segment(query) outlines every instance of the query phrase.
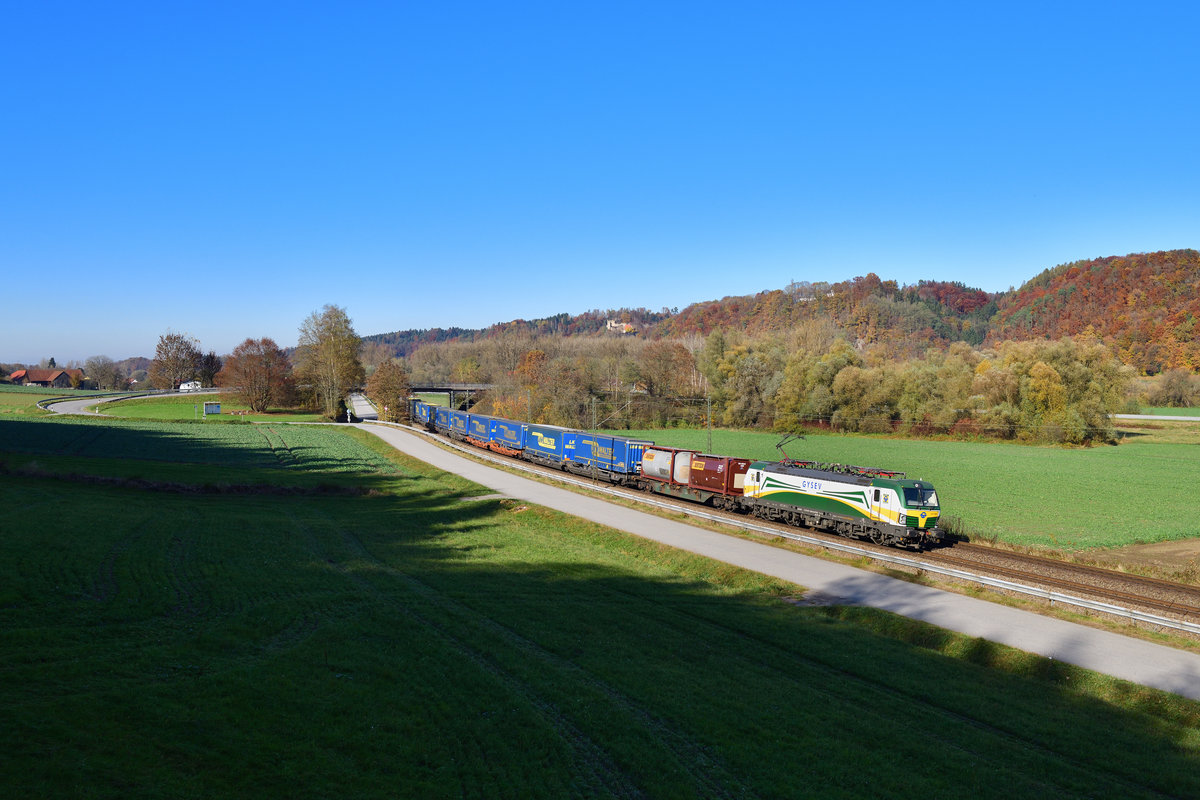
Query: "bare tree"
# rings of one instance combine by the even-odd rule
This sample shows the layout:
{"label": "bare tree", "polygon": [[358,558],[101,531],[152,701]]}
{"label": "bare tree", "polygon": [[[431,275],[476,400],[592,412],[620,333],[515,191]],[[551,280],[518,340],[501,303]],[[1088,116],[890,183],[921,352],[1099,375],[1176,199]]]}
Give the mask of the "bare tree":
{"label": "bare tree", "polygon": [[211,350],[199,358],[197,369],[198,378],[204,386],[211,386],[215,385],[215,379],[217,374],[221,371],[223,364],[221,358],[216,355],[214,351]]}
{"label": "bare tree", "polygon": [[173,389],[178,387],[181,383],[195,378],[199,361],[201,356],[197,340],[184,333],[169,332],[160,336],[155,355],[150,366],[148,376],[150,381],[155,387],[163,389]]}
{"label": "bare tree", "polygon": [[94,381],[98,389],[109,390],[124,388],[126,380],[119,366],[109,356],[99,355],[87,359],[85,366],[85,371],[88,377]]}
{"label": "bare tree", "polygon": [[270,337],[264,337],[257,340],[248,338],[233,351],[225,361],[224,367],[216,376],[217,384],[234,390],[240,398],[256,412],[266,411],[270,406],[283,404],[288,398],[291,388],[291,365],[286,355]]}
{"label": "bare tree", "polygon": [[325,305],[321,313],[313,312],[302,325],[295,357],[298,382],[307,384],[323,414],[330,419],[338,418],[348,391],[362,383],[365,371],[358,357],[360,341],[345,310],[337,306]]}

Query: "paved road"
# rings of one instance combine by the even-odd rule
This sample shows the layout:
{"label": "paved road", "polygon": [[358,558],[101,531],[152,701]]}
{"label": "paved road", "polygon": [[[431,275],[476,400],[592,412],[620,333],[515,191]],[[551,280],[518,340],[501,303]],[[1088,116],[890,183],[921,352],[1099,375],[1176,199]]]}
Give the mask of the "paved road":
{"label": "paved road", "polygon": [[1200,416],[1181,416],[1129,414],[1114,414],[1110,416],[1114,419],[1133,420],[1159,420],[1200,422]]}
{"label": "paved road", "polygon": [[[57,413],[99,416],[108,416],[97,412],[85,410],[85,407],[120,400],[129,399],[132,395],[123,395],[112,397],[92,397],[68,400],[52,403],[47,406],[48,409]],[[187,396],[202,396],[214,394],[220,391],[215,389],[206,389],[198,392],[182,393],[166,393],[153,396],[164,397]]]}
{"label": "paved road", "polygon": [[534,503],[728,563],[794,582],[831,601],[876,607],[969,635],[1008,645],[1139,683],[1200,700],[1200,656],[1143,641],[899,580],[664,519],[507,473],[448,452],[415,434],[381,424],[365,424],[360,426],[402,451],[443,470],[452,471],[510,497]]}
{"label": "paved road", "polygon": [[357,418],[364,420],[378,420],[378,412],[374,405],[361,393],[355,393],[350,395],[350,406],[353,413]]}

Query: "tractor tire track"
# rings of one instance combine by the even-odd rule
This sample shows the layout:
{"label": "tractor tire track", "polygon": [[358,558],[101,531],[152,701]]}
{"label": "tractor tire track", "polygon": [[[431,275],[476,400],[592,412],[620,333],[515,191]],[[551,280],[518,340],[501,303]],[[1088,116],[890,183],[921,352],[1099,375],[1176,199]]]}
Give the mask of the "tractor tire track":
{"label": "tractor tire track", "polygon": [[[512,673],[491,656],[457,635],[444,624],[432,618],[364,577],[362,571],[348,568],[345,561],[362,560],[377,568],[373,573],[399,582],[405,589],[427,601],[434,607],[446,610],[456,604],[415,579],[374,557],[355,535],[338,528],[351,559],[339,559],[327,551],[322,558],[367,594],[383,602],[391,609],[418,624],[442,644],[471,662],[514,695],[523,698],[570,749],[573,754],[573,762],[583,771],[576,776],[583,782],[577,789],[577,796],[586,798],[605,796],[621,798],[640,798],[646,796],[632,776],[625,772],[606,749],[578,727],[558,705],[544,697],[524,679]],[[469,616],[476,617],[477,613],[468,610]]]}
{"label": "tractor tire track", "polygon": [[621,711],[638,720],[674,758],[677,768],[689,777],[701,796],[716,798],[755,797],[751,788],[738,779],[714,751],[701,745],[670,722],[652,713],[637,700],[568,659],[556,654],[476,609],[450,598],[419,579],[375,557],[356,535],[341,528],[344,545],[358,558],[372,564],[378,574],[383,574],[400,581],[411,591],[425,601],[450,613],[485,631],[519,652],[527,659],[538,662],[560,674],[569,675],[577,682],[588,687]]}

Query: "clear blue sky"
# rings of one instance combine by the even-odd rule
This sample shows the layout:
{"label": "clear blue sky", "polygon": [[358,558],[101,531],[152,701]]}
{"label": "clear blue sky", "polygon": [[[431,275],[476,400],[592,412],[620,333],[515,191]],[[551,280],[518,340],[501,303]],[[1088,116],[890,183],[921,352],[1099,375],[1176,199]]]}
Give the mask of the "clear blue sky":
{"label": "clear blue sky", "polygon": [[418,327],[479,327],[506,320],[624,306],[656,309],[785,286],[790,280],[842,280],[871,272],[908,284],[927,277],[1003,291],[1060,262],[1200,245],[1200,65],[1197,3],[963,3],[641,2],[561,3],[47,2],[0,5],[0,362],[151,355],[161,332],[182,331],[222,354],[247,337],[270,336],[290,346],[303,319],[329,302],[346,308],[361,335]]}

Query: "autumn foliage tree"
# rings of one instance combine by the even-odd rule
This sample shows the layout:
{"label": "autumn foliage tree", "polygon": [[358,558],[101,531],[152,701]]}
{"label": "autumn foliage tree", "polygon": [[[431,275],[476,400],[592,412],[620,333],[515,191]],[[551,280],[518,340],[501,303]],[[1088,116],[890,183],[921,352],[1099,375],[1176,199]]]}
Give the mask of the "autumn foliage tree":
{"label": "autumn foliage tree", "polygon": [[380,420],[388,422],[399,422],[405,420],[410,383],[406,370],[395,361],[385,361],[378,366],[367,381],[366,388],[366,395],[377,407]]}
{"label": "autumn foliage tree", "polygon": [[265,412],[271,405],[283,405],[289,397],[292,389],[291,377],[292,367],[286,355],[270,337],[265,337],[256,340],[248,338],[238,346],[226,360],[223,368],[217,376],[217,385],[230,389],[255,412]]}

